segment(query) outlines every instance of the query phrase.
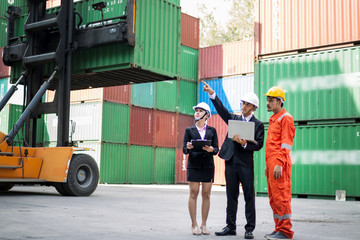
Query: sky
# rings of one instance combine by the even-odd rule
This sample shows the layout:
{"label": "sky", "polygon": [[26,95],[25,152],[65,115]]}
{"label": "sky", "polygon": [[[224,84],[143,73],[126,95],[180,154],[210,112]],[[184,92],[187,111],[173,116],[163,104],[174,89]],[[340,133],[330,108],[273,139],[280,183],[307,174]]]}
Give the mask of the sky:
{"label": "sky", "polygon": [[180,0],[181,10],[183,12],[192,16],[199,18],[201,18],[201,16],[199,10],[200,3],[205,3],[209,10],[210,9],[216,8],[215,14],[215,18],[218,23],[225,25],[228,20],[229,13],[228,15],[228,13],[231,7],[231,2],[230,2],[223,0]]}

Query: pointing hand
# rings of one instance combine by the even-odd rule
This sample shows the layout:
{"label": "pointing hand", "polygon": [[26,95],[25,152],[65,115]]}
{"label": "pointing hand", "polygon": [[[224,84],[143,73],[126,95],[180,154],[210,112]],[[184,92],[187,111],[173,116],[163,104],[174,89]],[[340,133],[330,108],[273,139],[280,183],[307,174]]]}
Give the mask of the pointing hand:
{"label": "pointing hand", "polygon": [[200,81],[204,84],[203,89],[203,91],[209,93],[211,96],[214,92],[214,90],[204,81]]}

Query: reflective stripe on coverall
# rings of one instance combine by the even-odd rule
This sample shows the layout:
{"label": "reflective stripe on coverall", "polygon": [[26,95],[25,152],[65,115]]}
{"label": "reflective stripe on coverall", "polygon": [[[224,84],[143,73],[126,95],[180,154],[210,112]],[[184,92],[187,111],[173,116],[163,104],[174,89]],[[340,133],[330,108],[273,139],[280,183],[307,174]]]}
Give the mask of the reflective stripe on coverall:
{"label": "reflective stripe on coverall", "polygon": [[[293,117],[284,109],[277,114],[273,114],[269,121],[269,128],[268,130],[265,148],[266,162],[266,173],[270,205],[273,211],[276,232],[280,231],[292,240],[294,232],[290,230],[292,226],[291,221],[291,169],[292,165],[290,157],[290,153],[293,143],[293,139],[295,135],[295,130]],[[282,166],[282,178],[274,179],[273,171],[276,165]]]}

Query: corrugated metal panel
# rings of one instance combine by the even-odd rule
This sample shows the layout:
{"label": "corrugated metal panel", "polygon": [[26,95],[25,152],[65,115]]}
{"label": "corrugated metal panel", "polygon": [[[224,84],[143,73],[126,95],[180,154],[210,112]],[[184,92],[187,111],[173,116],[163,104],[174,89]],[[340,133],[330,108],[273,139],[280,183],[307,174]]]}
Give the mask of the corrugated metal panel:
{"label": "corrugated metal panel", "polygon": [[118,184],[127,182],[128,160],[128,148],[126,145],[122,144],[106,143],[102,143],[101,156],[100,180],[101,183],[114,183]]}
{"label": "corrugated metal panel", "polygon": [[102,131],[101,140],[106,142],[119,143],[129,143],[129,135],[130,107],[127,105],[115,103],[108,102],[104,102],[103,104],[102,127]]}
{"label": "corrugated metal panel", "polygon": [[214,180],[214,184],[221,185],[226,185],[225,174],[225,161],[222,159],[217,155],[215,157],[214,155],[215,173]]}
{"label": "corrugated metal panel", "polygon": [[176,147],[181,147],[183,146],[184,136],[186,128],[191,126],[194,125],[194,116],[179,114],[178,113],[177,130],[177,140]]}
{"label": "corrugated metal panel", "polygon": [[256,91],[260,99],[259,112],[261,121],[267,121],[272,113],[267,111],[266,106],[266,97],[263,96],[271,86],[278,85],[286,90],[286,101],[283,106],[293,115],[295,121],[314,120],[343,119],[350,119],[360,117],[360,82],[358,81],[360,74],[359,55],[360,57],[360,47],[352,47],[311,53],[294,55],[286,57],[281,57],[261,60],[257,63],[256,82]]}
{"label": "corrugated metal panel", "polygon": [[223,52],[223,76],[246,74],[253,73],[254,71],[254,40],[248,40],[246,41],[242,41],[226,43],[222,44]]}
{"label": "corrugated metal panel", "polygon": [[[102,154],[104,144],[98,141],[79,141],[78,143],[78,147],[84,148],[88,148],[92,149],[88,151],[84,151],[74,152],[76,153],[87,154],[94,158],[101,172],[101,152]],[[57,144],[57,142],[54,142],[50,143],[50,146],[56,146]]]}
{"label": "corrugated metal panel", "polygon": [[[360,197],[360,161],[359,157],[360,151],[360,123],[355,124],[314,125],[304,126],[296,126],[296,131],[292,153],[293,166],[292,169],[292,194],[319,195],[334,196],[336,190],[345,190],[347,197]],[[255,162],[256,192],[267,192],[266,179],[264,175],[265,163],[264,147],[260,152],[256,154]],[[267,126],[265,129],[267,135]]]}
{"label": "corrugated metal panel", "polygon": [[180,83],[179,92],[179,103],[178,110],[179,112],[184,114],[193,115],[195,111],[191,108],[197,104],[197,83],[187,81],[183,80],[180,80],[179,85]]}
{"label": "corrugated metal panel", "polygon": [[266,0],[257,0],[256,7],[255,29],[256,55],[286,51],[302,48],[307,48],[360,40],[360,4],[358,0],[337,1],[333,0],[314,1],[310,0],[274,0],[270,1]]}
{"label": "corrugated metal panel", "polygon": [[61,2],[61,0],[47,0],[46,5],[47,10],[49,8],[57,7],[60,6]]}
{"label": "corrugated metal panel", "polygon": [[154,134],[153,127],[153,123],[154,119],[153,110],[149,109],[142,108],[136,107],[132,107],[130,111],[130,132],[129,141],[131,144],[142,145],[150,145],[150,147],[153,143],[153,138]]}
{"label": "corrugated metal panel", "polygon": [[156,89],[156,99],[155,108],[161,110],[173,112],[176,112],[178,108],[178,81],[174,80],[170,81],[165,81],[157,82],[155,83]]}
{"label": "corrugated metal panel", "polygon": [[130,103],[131,89],[131,85],[126,85],[122,86],[106,87],[103,90],[104,101],[119,103],[125,104],[129,104]]}
{"label": "corrugated metal panel", "polygon": [[153,183],[154,158],[154,151],[153,147],[131,145],[129,148],[129,158],[128,162],[129,166],[128,175],[128,183],[141,184],[148,184]]}
{"label": "corrugated metal panel", "polygon": [[180,50],[180,76],[182,79],[191,80],[197,81],[199,72],[199,50],[188,47],[181,45]]}
{"label": "corrugated metal panel", "polygon": [[72,103],[86,101],[99,101],[103,100],[103,88],[92,88],[94,89],[75,90],[70,92],[70,102]]}
{"label": "corrugated metal panel", "polygon": [[[245,95],[246,93],[254,91],[254,75],[241,75],[237,76],[224,78],[208,81],[207,82],[216,93],[216,94],[220,99],[225,107],[231,112],[241,112],[240,101],[241,97]],[[212,114],[217,114],[217,112],[209,97],[208,93],[207,93],[202,90],[204,85],[203,83],[200,83],[199,90],[199,102],[205,102],[209,104]]]}
{"label": "corrugated metal panel", "polygon": [[176,152],[175,169],[175,184],[183,183],[187,183],[186,179],[187,165],[188,155],[183,154],[183,152],[182,148],[176,148]]}
{"label": "corrugated metal panel", "polygon": [[[23,105],[24,95],[24,86],[22,85],[18,85],[17,88],[17,90],[8,101],[7,104],[19,105]],[[5,79],[0,79],[0,100],[4,97],[7,92],[12,86],[14,84],[10,84],[10,78],[3,78]]]}
{"label": "corrugated metal panel", "polygon": [[172,184],[174,183],[175,175],[175,148],[156,148],[155,151],[155,156],[154,177],[154,183],[161,184]]}
{"label": "corrugated metal panel", "polygon": [[154,111],[154,116],[155,120],[154,125],[154,144],[155,146],[164,147],[175,147],[177,138],[176,137],[177,133],[176,128],[176,114],[174,113],[165,112],[161,111]]}
{"label": "corrugated metal panel", "polygon": [[155,83],[145,83],[141,84],[136,84],[131,86],[131,103],[132,105],[137,106],[149,108],[154,108],[155,104]]}
{"label": "corrugated metal panel", "polygon": [[27,5],[26,0],[4,0],[0,1],[0,7],[1,17],[3,17],[5,12],[8,8],[9,6],[13,6],[21,8],[22,12],[22,13],[26,13],[26,7]]}
{"label": "corrugated metal panel", "polygon": [[4,18],[0,18],[0,47],[2,47],[6,45],[7,37],[7,20]]}
{"label": "corrugated metal panel", "polygon": [[223,76],[223,52],[222,45],[216,45],[218,46],[213,46],[199,49],[199,77],[200,79],[213,78],[217,78]]}
{"label": "corrugated metal panel", "polygon": [[4,78],[6,79],[0,79],[0,99],[1,101],[3,97],[4,97],[8,90],[9,84],[9,78]]}
{"label": "corrugated metal panel", "polygon": [[220,146],[223,144],[227,134],[228,130],[228,126],[218,114],[213,114],[209,120],[208,121],[208,125],[213,127],[216,129],[217,133],[219,146]]}
{"label": "corrugated metal panel", "polygon": [[[1,47],[0,50],[1,54],[0,65],[0,78],[10,77],[8,76],[10,76],[10,67],[9,67],[5,65],[4,64],[2,59],[3,55],[3,47]],[[2,34],[1,31],[0,34]]]}
{"label": "corrugated metal panel", "polygon": [[199,49],[199,34],[200,36],[199,30],[200,22],[199,18],[196,18],[182,12],[181,17],[181,44],[188,47],[195,49]]}

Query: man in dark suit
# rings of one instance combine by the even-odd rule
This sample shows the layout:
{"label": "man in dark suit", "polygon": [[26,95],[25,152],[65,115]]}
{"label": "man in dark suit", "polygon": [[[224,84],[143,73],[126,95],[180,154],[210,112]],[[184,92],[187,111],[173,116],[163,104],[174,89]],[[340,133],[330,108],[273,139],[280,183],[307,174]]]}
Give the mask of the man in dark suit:
{"label": "man in dark suit", "polygon": [[253,153],[260,150],[263,146],[264,136],[264,126],[262,122],[256,119],[253,113],[258,107],[259,101],[257,96],[253,93],[249,93],[240,99],[242,103],[241,109],[242,113],[241,115],[232,114],[224,107],[221,101],[216,95],[213,89],[206,83],[202,81],[204,85],[203,90],[209,94],[211,100],[222,119],[228,124],[228,120],[250,121],[255,123],[255,138],[256,144],[242,139],[237,135],[232,139],[226,137],[219,153],[219,157],[225,160],[225,174],[226,184],[227,206],[227,213],[226,220],[227,226],[223,228],[221,232],[215,232],[217,236],[236,235],[236,219],[238,203],[239,189],[239,185],[241,184],[243,189],[245,202],[245,214],[247,222],[245,226],[245,239],[250,239],[254,238],[253,233],[255,226],[256,219],[255,210],[254,170]]}

